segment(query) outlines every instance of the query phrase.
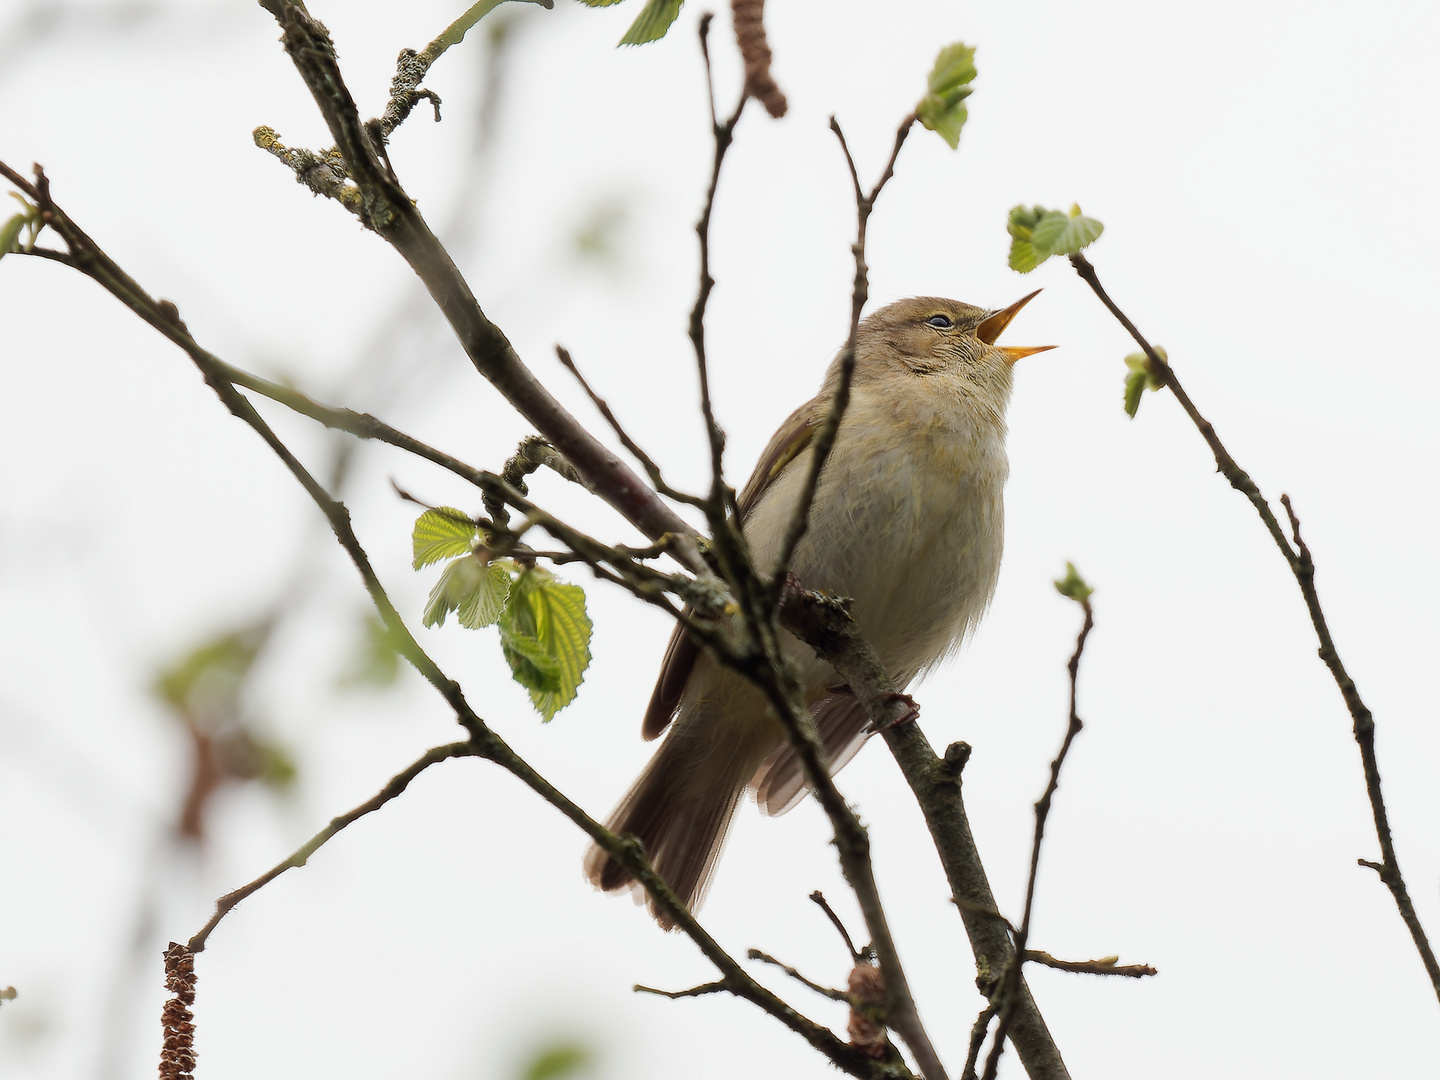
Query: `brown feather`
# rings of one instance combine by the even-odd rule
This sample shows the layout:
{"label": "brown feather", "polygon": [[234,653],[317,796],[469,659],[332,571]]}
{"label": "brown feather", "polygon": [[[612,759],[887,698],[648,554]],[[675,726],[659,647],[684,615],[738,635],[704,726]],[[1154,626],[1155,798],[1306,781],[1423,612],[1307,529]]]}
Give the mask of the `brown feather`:
{"label": "brown feather", "polygon": [[[831,775],[838,773],[858,752],[870,736],[867,710],[852,696],[846,694],[821,699],[810,708],[826,751]],[[801,764],[792,746],[787,743],[776,749],[761,766],[753,780],[757,801],[765,814],[776,817],[786,813],[803,800],[809,789]]]}
{"label": "brown feather", "polygon": [[[817,397],[790,415],[771,439],[738,499],[741,523],[761,495],[809,445],[822,415],[823,398]],[[657,738],[674,718],[701,647],[682,627],[677,626],[670,639],[653,692],[642,722],[642,737],[648,741]]]}

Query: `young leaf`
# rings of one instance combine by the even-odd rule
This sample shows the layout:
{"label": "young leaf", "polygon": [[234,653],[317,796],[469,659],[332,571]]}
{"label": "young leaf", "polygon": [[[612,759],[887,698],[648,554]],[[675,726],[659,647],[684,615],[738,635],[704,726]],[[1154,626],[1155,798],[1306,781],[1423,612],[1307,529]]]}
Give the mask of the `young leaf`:
{"label": "young leaf", "polygon": [[1081,577],[1073,563],[1067,562],[1067,572],[1065,578],[1054,581],[1054,585],[1060,594],[1082,604],[1086,603],[1094,590]]}
{"label": "young leaf", "polygon": [[683,0],[648,0],[647,4],[619,42],[618,45],[637,45],[647,43],[664,37],[669,28],[677,17],[683,4]]}
{"label": "young leaf", "polygon": [[543,569],[529,568],[516,580],[508,607],[500,620],[502,647],[517,682],[527,687],[533,704],[546,722],[574,699],[591,658],[589,646],[593,626],[587,615],[583,588],[563,583]]}
{"label": "young leaf", "polygon": [[468,555],[449,562],[430,594],[422,618],[425,626],[442,626],[449,612],[455,611],[460,624],[473,629],[492,624],[500,617],[510,590],[510,577],[503,559],[487,565],[474,556]]}
{"label": "young leaf", "polygon": [[1147,377],[1144,372],[1131,371],[1127,375],[1125,383],[1124,405],[1127,415],[1133,419],[1137,413],[1140,401],[1147,382]]}
{"label": "young leaf", "polygon": [[1076,204],[1068,214],[1036,205],[1032,207],[1016,206],[1010,212],[1006,228],[1012,238],[1009,265],[1021,273],[1028,273],[1052,256],[1077,254],[1101,235],[1104,227],[1098,220],[1084,216]]}
{"label": "young leaf", "polygon": [[20,234],[29,219],[23,214],[16,214],[0,226],[0,258],[16,249]]}
{"label": "young leaf", "polygon": [[496,623],[504,612],[511,590],[511,572],[516,568],[512,560],[502,559],[491,562],[486,568],[486,573],[480,577],[478,586],[457,609],[457,618],[461,625],[471,629],[479,629]]}
{"label": "young leaf", "polygon": [[1078,204],[1072,207],[1060,233],[1050,245],[1050,253],[1068,255],[1077,254],[1096,240],[1102,234],[1104,227],[1098,220],[1082,215]]}
{"label": "young leaf", "polygon": [[[1137,412],[1141,396],[1146,388],[1157,390],[1164,386],[1164,382],[1152,369],[1149,358],[1143,351],[1126,355],[1125,362],[1128,369],[1125,386],[1125,411],[1133,419]],[[1155,353],[1164,361],[1168,361],[1168,356],[1163,348],[1155,346]]]}
{"label": "young leaf", "polygon": [[922,125],[940,135],[953,150],[957,148],[961,130],[969,116],[963,102],[974,90],[969,84],[976,78],[977,72],[973,60],[975,49],[958,42],[942,48],[927,79],[927,94],[916,107],[916,117]]}
{"label": "young leaf", "polygon": [[468,554],[478,531],[470,517],[461,511],[450,507],[441,507],[425,511],[416,521],[413,532],[413,568],[418,570],[442,559]]}

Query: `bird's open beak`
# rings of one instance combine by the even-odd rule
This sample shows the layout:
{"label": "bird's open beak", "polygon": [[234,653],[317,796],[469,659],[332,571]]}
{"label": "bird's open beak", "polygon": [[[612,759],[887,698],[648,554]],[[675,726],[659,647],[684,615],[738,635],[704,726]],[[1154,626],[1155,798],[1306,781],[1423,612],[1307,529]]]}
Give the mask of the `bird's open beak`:
{"label": "bird's open beak", "polygon": [[[1042,290],[1036,290],[1012,304],[991,314],[977,326],[975,333],[978,339],[987,344],[993,346],[996,340],[1022,308]],[[1023,347],[1010,346],[996,347],[1004,356],[1007,362],[1012,364],[1024,357],[1055,348],[1055,346]]]}

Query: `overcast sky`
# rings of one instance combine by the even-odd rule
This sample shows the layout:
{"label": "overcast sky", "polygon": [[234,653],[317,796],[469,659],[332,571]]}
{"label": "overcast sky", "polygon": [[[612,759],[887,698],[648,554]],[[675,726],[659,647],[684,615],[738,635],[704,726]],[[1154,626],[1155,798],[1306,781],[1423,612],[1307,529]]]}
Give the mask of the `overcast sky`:
{"label": "overcast sky", "polygon": [[[871,308],[918,293],[998,307],[1043,286],[1005,341],[1058,347],[1016,367],[1005,563],[992,611],[961,657],[914,689],[931,742],[970,741],[965,800],[1001,909],[1019,919],[1036,799],[1063,732],[1077,610],[1050,586],[1072,559],[1095,588],[1096,626],[1080,678],[1081,734],[1066,767],[1043,854],[1031,944],[1059,956],[1151,963],[1161,975],[1141,982],[1029,970],[1034,992],[1074,1076],[1414,1076],[1432,1070],[1440,1045],[1435,998],[1387,891],[1354,860],[1379,857],[1348,714],[1322,665],[1296,584],[1247,503],[1228,487],[1172,398],[1148,394],[1133,422],[1120,407],[1129,339],[1061,259],[1023,277],[1007,268],[1006,211],[1018,202],[1081,207],[1107,227],[1090,255],[1113,296],[1171,359],[1199,407],[1272,501],[1290,492],[1319,566],[1317,580],[1341,653],[1371,708],[1400,862],[1431,935],[1440,935],[1440,731],[1435,708],[1438,275],[1427,228],[1436,182],[1435,5],[1044,3],[772,3],[766,17],[788,116],[744,115],[715,206],[710,344],[715,398],[737,484],[781,419],[812,394],[847,327],[854,203],[828,119],[834,113],[872,182],[940,46],[974,44],[979,75],[958,153],[917,129],[870,224]],[[33,259],[0,261],[0,779],[0,981],[21,995],[0,1007],[0,1071],[17,1080],[151,1077],[158,1049],[162,945],[195,933],[218,895],[255,876],[455,728],[441,700],[412,674],[378,694],[337,692],[366,604],[358,579],[309,501],[250,430],[230,418],[184,356],[79,275]],[[630,994],[634,982],[679,989],[713,977],[695,946],[581,880],[582,834],[495,767],[452,761],[232,913],[197,962],[200,1076],[510,1078],[535,1047],[569,1037],[595,1048],[600,1077],[822,1076],[830,1067],[758,1009],[717,996],[673,1002]],[[250,2],[0,0],[0,159],[45,164],[58,202],[147,289],[175,301],[196,338],[222,358],[388,420],[480,467],[497,468],[528,428],[475,373],[399,257],[251,144],[260,123],[301,147],[330,141],[265,12]],[[659,44],[615,49],[642,0],[598,11],[560,0],[553,12],[517,6],[501,79],[480,32],[445,56],[427,83],[445,99],[441,125],[421,107],[391,144],[394,168],[523,358],[596,432],[602,425],[552,357],[561,342],[677,484],[701,486],[707,468],[686,331],[710,141],[693,3]],[[638,725],[670,629],[659,614],[570,570],[590,593],[595,657],[576,703],[543,726],[506,670],[493,631],[427,630],[420,638],[507,741],[597,817],[607,812],[649,756]],[[154,672],[203,641],[284,601],[292,605],[247,700],[300,767],[289,797],[237,785],[215,799],[203,852],[174,845],[168,834],[186,779],[186,741],[149,692]],[[840,786],[873,831],[876,869],[925,1022],[956,1075],[978,1007],[971,955],[915,804],[878,743],[842,772]],[[756,946],[833,985],[845,979],[847,956],[806,895],[820,887],[860,932],[817,805],[772,820],[743,805],[701,921],[736,955]],[[434,468],[367,445],[342,491],[387,588],[414,627],[436,572],[409,569],[410,507],[391,488],[479,511],[478,495]],[[364,114],[380,113],[398,48],[426,44],[464,4],[316,2]],[[554,476],[539,476],[535,498],[604,536],[630,541],[632,529]],[[262,410],[322,476],[334,460],[332,439],[268,404]],[[740,70],[724,10],[713,33],[720,102],[734,102]],[[808,1014],[843,1028],[844,1009],[758,970]]]}

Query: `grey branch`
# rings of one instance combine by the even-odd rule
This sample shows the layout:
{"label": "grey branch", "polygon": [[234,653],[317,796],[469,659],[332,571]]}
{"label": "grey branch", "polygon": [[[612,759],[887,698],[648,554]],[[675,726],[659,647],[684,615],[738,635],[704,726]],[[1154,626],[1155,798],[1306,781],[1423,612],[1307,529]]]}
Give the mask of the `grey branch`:
{"label": "grey branch", "polygon": [[1224,447],[1211,423],[1200,414],[1168,363],[1156,351],[1104,289],[1092,264],[1080,253],[1069,258],[1076,271],[1143,350],[1154,374],[1168,387],[1210,448],[1218,468],[1232,486],[1250,501],[1299,585],[1319,643],[1319,654],[1336,684],[1352,720],[1352,733],[1360,750],[1365,783],[1382,857],[1378,873],[1390,892],[1420,956],[1435,993],[1440,1000],[1440,964],[1424,930],[1399,867],[1383,794],[1374,739],[1374,718],[1340,659],[1315,587],[1313,559],[1300,534],[1299,522],[1286,494],[1280,499],[1289,519],[1294,547],[1257,485]]}

